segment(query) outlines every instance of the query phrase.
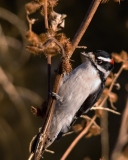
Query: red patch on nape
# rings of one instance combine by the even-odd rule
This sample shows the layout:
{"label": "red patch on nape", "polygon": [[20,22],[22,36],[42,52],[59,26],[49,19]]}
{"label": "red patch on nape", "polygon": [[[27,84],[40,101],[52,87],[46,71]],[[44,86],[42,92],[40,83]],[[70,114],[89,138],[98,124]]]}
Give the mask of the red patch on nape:
{"label": "red patch on nape", "polygon": [[114,60],[112,58],[110,61],[110,64],[114,65]]}

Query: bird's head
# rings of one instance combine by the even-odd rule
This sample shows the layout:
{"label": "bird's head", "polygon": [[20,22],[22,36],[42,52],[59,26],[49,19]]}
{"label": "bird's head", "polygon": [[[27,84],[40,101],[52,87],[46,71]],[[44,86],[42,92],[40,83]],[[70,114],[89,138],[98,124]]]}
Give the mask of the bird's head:
{"label": "bird's head", "polygon": [[105,78],[107,77],[112,70],[114,66],[114,60],[112,58],[111,54],[102,50],[97,50],[93,52],[83,53],[83,55],[84,55],[88,58],[97,69],[103,73]]}

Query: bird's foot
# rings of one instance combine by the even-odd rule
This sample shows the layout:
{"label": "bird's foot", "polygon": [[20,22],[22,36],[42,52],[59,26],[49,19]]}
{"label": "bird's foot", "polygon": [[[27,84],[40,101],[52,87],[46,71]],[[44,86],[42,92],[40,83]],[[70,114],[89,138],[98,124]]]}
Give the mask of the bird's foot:
{"label": "bird's foot", "polygon": [[62,103],[63,99],[63,98],[56,93],[55,92],[51,92],[51,95],[57,99],[55,100],[57,100]]}

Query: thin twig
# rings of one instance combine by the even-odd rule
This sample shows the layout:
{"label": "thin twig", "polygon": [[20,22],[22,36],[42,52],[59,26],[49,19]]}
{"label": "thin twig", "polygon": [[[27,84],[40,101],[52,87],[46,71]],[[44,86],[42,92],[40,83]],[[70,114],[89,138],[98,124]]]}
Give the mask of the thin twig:
{"label": "thin twig", "polygon": [[62,137],[73,134],[74,132],[75,131],[71,131],[69,132],[68,132],[62,135]]}
{"label": "thin twig", "polygon": [[51,150],[45,149],[45,153],[46,152],[53,154],[55,153],[55,152]]}
{"label": "thin twig", "polygon": [[97,9],[102,0],[93,0],[89,8],[87,13],[84,18],[83,21],[80,26],[72,41],[73,49],[72,50],[72,54],[78,45],[81,39],[88,27]]}
{"label": "thin twig", "polygon": [[114,78],[109,88],[108,93],[105,97],[101,103],[99,107],[102,107],[107,99],[109,95],[109,94],[111,91],[114,85],[114,84],[119,76],[123,70],[123,63],[115,77]]}
{"label": "thin twig", "polygon": [[78,142],[88,131],[91,126],[94,122],[97,117],[96,114],[91,120],[89,124],[88,124],[86,128],[85,126],[85,128],[76,138],[71,144],[66,151],[63,156],[62,156],[60,160],[65,160],[71,151]]}
{"label": "thin twig", "polygon": [[100,107],[93,107],[89,110],[98,110],[99,109],[108,111],[118,115],[120,115],[122,114],[114,110],[107,108],[99,106]]}
{"label": "thin twig", "polygon": [[[34,154],[34,159],[32,160],[39,160],[41,157],[43,150],[44,145],[47,137],[47,133],[52,117],[54,110],[56,100],[51,97],[49,101],[47,110],[46,114],[46,118],[45,116],[44,120],[41,130],[40,134],[40,138],[38,140],[35,153]],[[58,93],[59,88],[62,77],[62,74],[57,74],[54,85],[53,90],[53,92]]]}

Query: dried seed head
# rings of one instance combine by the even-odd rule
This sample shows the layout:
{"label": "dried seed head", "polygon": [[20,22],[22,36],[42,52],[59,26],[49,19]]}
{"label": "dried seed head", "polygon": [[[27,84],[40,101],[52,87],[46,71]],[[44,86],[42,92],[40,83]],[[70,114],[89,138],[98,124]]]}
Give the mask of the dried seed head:
{"label": "dried seed head", "polygon": [[42,32],[39,36],[40,39],[43,45],[48,39],[48,38],[47,34],[43,33]]}
{"label": "dried seed head", "polygon": [[48,7],[51,7],[52,8],[56,6],[58,1],[59,0],[48,0]]}
{"label": "dried seed head", "polygon": [[27,14],[31,14],[37,11],[41,6],[41,4],[40,3],[36,1],[34,1],[27,3],[25,6],[26,12]]}
{"label": "dried seed head", "polygon": [[35,55],[39,55],[43,53],[43,49],[37,48],[39,47],[31,46],[27,46],[26,49],[31,53]]}
{"label": "dried seed head", "polygon": [[54,56],[58,54],[60,54],[61,50],[59,46],[53,41],[51,42],[46,46],[45,51],[45,52],[46,57],[49,53],[51,56]]}
{"label": "dried seed head", "polygon": [[27,31],[26,34],[26,38],[30,45],[37,46],[39,46],[41,42],[41,40],[39,36],[35,33],[31,31]]}
{"label": "dried seed head", "polygon": [[123,60],[120,55],[116,53],[112,53],[112,56],[115,62],[117,63],[121,63]]}
{"label": "dried seed head", "polygon": [[57,34],[56,33],[55,37],[62,45],[67,56],[70,57],[70,54],[72,50],[72,46],[70,41],[66,36],[65,34],[61,33]]}

